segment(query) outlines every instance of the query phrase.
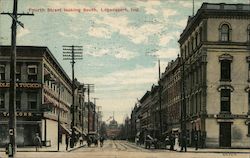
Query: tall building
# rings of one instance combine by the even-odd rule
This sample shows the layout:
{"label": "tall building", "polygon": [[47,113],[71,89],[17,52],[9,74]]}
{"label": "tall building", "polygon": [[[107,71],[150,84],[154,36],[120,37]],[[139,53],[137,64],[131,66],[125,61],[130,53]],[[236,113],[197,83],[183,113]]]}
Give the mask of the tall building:
{"label": "tall building", "polygon": [[184,76],[185,94],[187,120],[186,124],[187,128],[188,144],[193,145],[194,139],[194,135],[198,134],[200,145],[204,145],[208,147],[250,147],[250,90],[249,86],[250,76],[250,27],[250,6],[246,4],[228,4],[222,3],[218,4],[208,3],[203,3],[201,7],[196,14],[188,19],[187,25],[181,35],[179,41],[180,45],[182,62],[185,74]]}
{"label": "tall building", "polygon": [[[37,132],[42,140],[44,146],[56,147],[58,142],[65,143],[65,134],[71,134],[71,127],[72,117],[71,113],[72,97],[72,81],[65,72],[47,47],[27,46],[17,46],[17,62],[16,71],[17,87],[16,106],[17,110],[16,114],[17,118],[17,146],[30,146],[34,145],[34,138]],[[0,49],[0,122],[0,145],[2,146],[8,143],[8,115],[9,101],[10,69],[10,59],[9,55],[11,50],[10,46],[1,46]],[[84,102],[84,96],[76,91],[75,93],[78,97],[78,101],[75,105],[79,108],[75,111],[79,112],[75,116],[76,122],[74,126],[76,132],[80,133],[83,130],[78,130],[82,124],[82,120],[78,114],[82,114],[81,106]]]}

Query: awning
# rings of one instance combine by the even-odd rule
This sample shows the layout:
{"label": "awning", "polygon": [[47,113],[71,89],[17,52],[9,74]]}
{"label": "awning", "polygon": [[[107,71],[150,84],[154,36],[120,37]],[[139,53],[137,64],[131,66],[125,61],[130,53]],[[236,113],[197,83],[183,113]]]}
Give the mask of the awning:
{"label": "awning", "polygon": [[61,126],[64,130],[66,132],[71,135],[71,129],[67,128],[65,124],[60,124]]}
{"label": "awning", "polygon": [[180,129],[178,128],[172,128],[172,131],[175,132],[179,132]]}
{"label": "awning", "polygon": [[78,134],[82,133],[82,130],[75,126],[74,127],[75,131],[76,129],[76,134]]}

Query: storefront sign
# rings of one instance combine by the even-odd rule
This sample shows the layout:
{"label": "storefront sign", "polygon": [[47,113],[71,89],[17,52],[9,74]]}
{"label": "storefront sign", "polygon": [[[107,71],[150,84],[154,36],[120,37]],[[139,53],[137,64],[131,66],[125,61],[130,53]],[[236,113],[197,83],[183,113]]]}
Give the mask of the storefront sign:
{"label": "storefront sign", "polygon": [[[19,117],[30,117],[34,115],[30,112],[16,112],[16,116]],[[8,117],[9,115],[9,113],[7,112],[2,112],[1,114],[0,112],[0,116]]]}
{"label": "storefront sign", "polygon": [[[16,87],[21,88],[41,88],[41,85],[43,84],[37,83],[16,83]],[[10,83],[0,83],[0,88],[9,88],[10,87]]]}

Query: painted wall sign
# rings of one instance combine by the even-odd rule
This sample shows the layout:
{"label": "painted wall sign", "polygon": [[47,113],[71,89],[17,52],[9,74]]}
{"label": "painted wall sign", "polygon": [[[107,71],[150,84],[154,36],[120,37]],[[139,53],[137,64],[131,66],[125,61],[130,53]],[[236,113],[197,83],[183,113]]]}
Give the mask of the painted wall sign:
{"label": "painted wall sign", "polygon": [[[38,83],[16,83],[16,87],[21,88],[41,88],[42,86],[42,84]],[[0,88],[9,88],[10,87],[10,83],[0,83]]]}

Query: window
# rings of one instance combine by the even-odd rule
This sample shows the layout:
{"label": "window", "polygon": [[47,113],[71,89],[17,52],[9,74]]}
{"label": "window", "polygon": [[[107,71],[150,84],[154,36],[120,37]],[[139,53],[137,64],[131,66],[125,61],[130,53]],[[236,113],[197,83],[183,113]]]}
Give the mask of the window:
{"label": "window", "polygon": [[36,81],[37,79],[37,66],[35,65],[28,65],[28,80],[31,81]]}
{"label": "window", "polygon": [[230,81],[231,79],[231,61],[227,60],[223,60],[222,62],[221,60],[221,80],[224,81]]}
{"label": "window", "polygon": [[195,47],[199,46],[198,45],[198,33],[196,33],[195,38]]}
{"label": "window", "polygon": [[16,64],[16,81],[20,81],[21,79],[21,65],[20,64]]}
{"label": "window", "polygon": [[220,96],[221,94],[221,112],[230,112],[230,99],[231,93],[230,89],[221,89]]}
{"label": "window", "polygon": [[19,93],[16,93],[16,108],[17,110],[21,110],[21,92],[17,92]]}
{"label": "window", "polygon": [[202,28],[200,28],[199,35],[199,45],[202,41],[202,36],[203,36],[202,32]]}
{"label": "window", "polygon": [[250,61],[248,64],[248,81],[250,81]]}
{"label": "window", "polygon": [[0,65],[0,81],[3,80],[1,81],[5,80],[5,65]]}
{"label": "window", "polygon": [[248,112],[250,115],[250,91],[248,91]]}
{"label": "window", "polygon": [[250,121],[248,124],[248,136],[250,136]]}
{"label": "window", "polygon": [[248,25],[247,32],[248,42],[250,42],[250,25]]}
{"label": "window", "polygon": [[28,106],[30,110],[34,110],[37,109],[37,94],[34,92],[30,92],[32,93],[28,93]]}
{"label": "window", "polygon": [[0,109],[4,109],[5,107],[5,97],[4,92],[1,92],[0,95]]}
{"label": "window", "polygon": [[219,40],[224,41],[229,41],[229,26],[227,24],[223,24],[220,29],[220,31],[221,37],[220,35],[221,39]]}

